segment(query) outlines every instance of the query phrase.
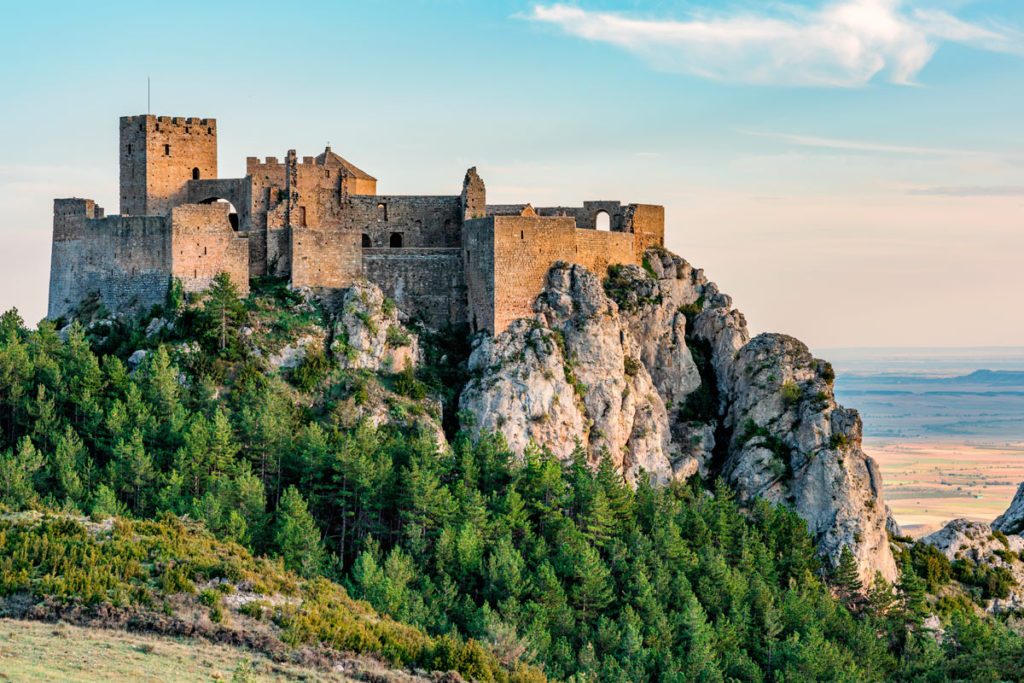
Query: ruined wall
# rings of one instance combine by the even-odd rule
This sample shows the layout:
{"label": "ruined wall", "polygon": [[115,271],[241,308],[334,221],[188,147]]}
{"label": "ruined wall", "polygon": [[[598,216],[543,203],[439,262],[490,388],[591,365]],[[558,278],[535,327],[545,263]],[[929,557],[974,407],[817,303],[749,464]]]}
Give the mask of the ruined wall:
{"label": "ruined wall", "polygon": [[65,315],[78,303],[92,294],[98,294],[109,311],[120,314],[144,310],[165,300],[170,274],[170,231],[167,218],[154,216],[103,217],[103,210],[88,199],[56,199],[54,203],[54,221],[49,294],[48,317],[52,319]]}
{"label": "ruined wall", "polygon": [[291,232],[291,285],[295,287],[334,288],[348,287],[355,281],[363,277],[363,264],[359,233],[337,230],[325,230],[297,227],[292,227]]}
{"label": "ruined wall", "polygon": [[402,247],[457,248],[461,246],[462,209],[460,196],[416,196],[373,195],[348,197],[342,209],[346,228],[366,234],[370,241],[371,248],[388,248],[393,234],[401,235]]}
{"label": "ruined wall", "polygon": [[494,220],[486,218],[467,219],[463,226],[463,248],[462,252],[467,290],[467,318],[471,331],[494,330],[494,279],[495,251]]}
{"label": "ruined wall", "polygon": [[640,259],[634,251],[634,236],[627,233],[578,229],[574,231],[576,255],[573,259],[566,259],[574,263],[580,264],[603,279],[606,275],[608,266],[614,264],[640,264]]}
{"label": "ruined wall", "polygon": [[251,231],[252,197],[252,185],[251,180],[247,177],[238,179],[215,179],[193,180],[188,182],[186,188],[186,203],[192,204],[209,203],[219,199],[228,201],[234,206],[237,212],[237,225],[236,230],[247,233]]}
{"label": "ruined wall", "polygon": [[461,248],[404,248],[400,249],[363,249],[363,268],[366,279],[378,285],[386,295],[395,301],[401,310],[412,317],[419,317],[429,326],[436,329],[449,322],[456,323],[465,321],[467,295]]}
{"label": "ruined wall", "polygon": [[639,261],[646,249],[653,246],[664,247],[664,233],[665,215],[663,206],[642,204],[632,204],[627,207],[626,217],[630,228],[634,235],[634,244],[635,258]]}
{"label": "ruined wall", "polygon": [[187,202],[186,184],[197,176],[204,179],[217,177],[217,139],[215,119],[207,119],[145,115],[124,117],[120,119],[121,199],[121,213],[127,215],[166,215],[170,207]]}
{"label": "ruined wall", "polygon": [[466,172],[460,197],[464,221],[479,217],[487,216],[486,193],[485,184],[476,171],[476,167],[472,167]]}
{"label": "ruined wall", "polygon": [[476,321],[477,329],[486,329],[498,335],[514,319],[532,316],[532,302],[544,286],[547,271],[555,261],[564,261],[582,265],[601,277],[605,276],[608,265],[616,263],[638,263],[632,234],[577,228],[572,216],[492,216],[487,218],[467,221],[464,229],[466,234],[465,253],[470,318]]}
{"label": "ruined wall", "polygon": [[619,201],[584,201],[582,207],[540,207],[534,209],[537,215],[546,216],[569,216],[574,218],[578,229],[596,229],[597,215],[602,212],[607,213],[609,217],[609,231],[629,232],[628,225],[625,216],[626,211]]}
{"label": "ruined wall", "polygon": [[204,290],[219,272],[227,272],[241,293],[247,294],[249,290],[248,239],[234,230],[229,221],[229,206],[222,204],[188,204],[173,208],[170,215],[171,231],[171,273],[182,281],[185,292],[198,292]]}
{"label": "ruined wall", "polygon": [[268,233],[271,228],[280,229],[284,225],[287,177],[286,168],[276,157],[267,157],[263,163],[257,157],[248,157],[246,161],[246,172],[250,182],[251,212],[249,221],[250,231],[250,269],[253,277],[261,277],[269,274],[269,267],[272,262],[271,250],[280,262],[281,241],[275,238],[272,249]]}

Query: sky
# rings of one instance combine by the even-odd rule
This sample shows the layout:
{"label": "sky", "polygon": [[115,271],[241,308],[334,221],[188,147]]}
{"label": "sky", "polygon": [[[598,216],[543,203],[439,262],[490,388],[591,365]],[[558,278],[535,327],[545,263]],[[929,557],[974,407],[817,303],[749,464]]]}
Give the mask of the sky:
{"label": "sky", "polygon": [[594,198],[662,204],[666,209],[666,246],[706,272],[745,314],[752,332],[786,331],[816,348],[868,346],[1023,346],[1024,336],[1024,4],[1017,0],[867,0],[618,2],[582,0],[572,3],[461,0],[273,3],[179,2],[158,6],[112,1],[15,3],[5,8],[5,36],[0,45],[0,312],[15,306],[30,323],[45,316],[53,197],[92,197],[111,213],[117,212],[118,117],[147,110],[146,78],[152,78],[152,114],[217,118],[220,177],[241,177],[246,156],[316,155],[326,145],[378,178],[379,192],[398,194],[458,193],[466,167],[477,165],[492,203],[568,204]]}

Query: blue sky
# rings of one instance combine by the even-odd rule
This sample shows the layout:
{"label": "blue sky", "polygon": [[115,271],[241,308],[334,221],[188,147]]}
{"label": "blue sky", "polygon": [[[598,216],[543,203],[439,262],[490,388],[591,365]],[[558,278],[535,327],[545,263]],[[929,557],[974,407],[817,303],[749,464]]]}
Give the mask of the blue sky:
{"label": "blue sky", "polygon": [[493,202],[529,201],[539,205],[605,198],[665,204],[668,246],[708,272],[734,298],[755,331],[787,331],[818,347],[867,345],[966,346],[1023,344],[1024,323],[1024,6],[1014,0],[985,1],[837,0],[833,2],[463,2],[436,0],[430,2],[238,3],[176,2],[170,12],[128,2],[21,3],[5,9],[5,38],[0,50],[0,311],[15,305],[33,322],[45,313],[52,197],[87,196],[116,212],[118,116],[146,111],[146,75],[153,78],[152,113],[217,117],[222,177],[242,175],[246,155],[316,154],[327,144],[379,178],[379,191],[391,193],[457,193],[465,168],[477,165]]}

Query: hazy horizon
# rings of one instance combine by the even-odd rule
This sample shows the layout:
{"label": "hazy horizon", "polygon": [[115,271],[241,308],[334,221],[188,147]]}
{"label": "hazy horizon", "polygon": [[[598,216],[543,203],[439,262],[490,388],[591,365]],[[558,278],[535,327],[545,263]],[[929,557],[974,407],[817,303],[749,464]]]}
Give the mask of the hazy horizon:
{"label": "hazy horizon", "polygon": [[621,3],[597,0],[570,6],[550,2],[307,4],[284,13],[277,5],[182,3],[156,25],[128,4],[24,3],[8,9],[8,37],[1,50],[0,86],[10,104],[0,117],[0,311],[16,306],[31,323],[45,314],[53,197],[86,196],[117,213],[117,117],[146,111],[146,77],[153,78],[152,112],[218,118],[220,176],[242,176],[246,156],[314,155],[327,145],[378,178],[381,193],[457,194],[466,167],[477,165],[492,203],[566,204],[601,198],[666,205],[666,246],[704,270],[745,314],[753,333],[781,330],[817,348],[877,346],[930,347],[1014,346],[1024,339],[1024,267],[1024,137],[1019,124],[1024,107],[1024,7],[1009,1],[805,0],[782,5],[751,2]]}

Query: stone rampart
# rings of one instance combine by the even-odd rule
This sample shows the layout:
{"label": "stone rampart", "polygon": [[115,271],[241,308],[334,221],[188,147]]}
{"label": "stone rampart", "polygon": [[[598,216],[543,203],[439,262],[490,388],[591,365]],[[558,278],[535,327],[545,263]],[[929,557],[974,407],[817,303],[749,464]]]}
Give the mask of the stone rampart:
{"label": "stone rampart", "polygon": [[77,304],[91,295],[98,295],[110,312],[123,313],[143,310],[164,301],[169,282],[171,262],[170,232],[168,218],[156,216],[128,216],[92,217],[102,214],[90,199],[55,200],[54,235],[52,246],[48,317],[52,319],[65,315]]}
{"label": "stone rampart", "polygon": [[291,230],[291,282],[294,287],[335,288],[347,287],[363,277],[363,266],[360,242],[360,234],[356,232],[336,230],[319,230],[294,226]]}
{"label": "stone rampart", "polygon": [[350,196],[343,207],[346,228],[366,234],[372,248],[386,248],[392,245],[393,236],[397,235],[402,247],[434,247],[457,248],[461,246],[462,207],[460,196],[428,196],[373,195],[369,196]]}
{"label": "stone rampart", "polygon": [[466,320],[466,288],[461,249],[456,248],[404,248],[400,249],[362,249],[363,270],[366,279],[378,285],[386,295],[394,300],[401,310],[412,317],[420,317],[429,327],[438,328],[447,323],[458,323]]}
{"label": "stone rampart", "polygon": [[229,206],[224,203],[208,204],[187,204],[173,208],[170,213],[171,233],[171,274],[180,279],[186,292],[199,292],[207,288],[217,274],[225,271],[242,294],[249,292],[248,239],[234,230],[229,220]]}

